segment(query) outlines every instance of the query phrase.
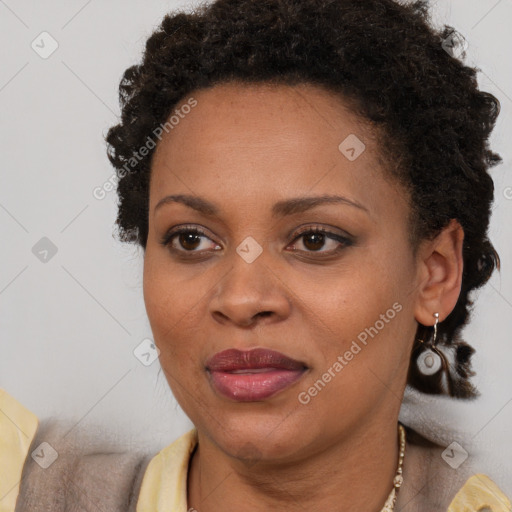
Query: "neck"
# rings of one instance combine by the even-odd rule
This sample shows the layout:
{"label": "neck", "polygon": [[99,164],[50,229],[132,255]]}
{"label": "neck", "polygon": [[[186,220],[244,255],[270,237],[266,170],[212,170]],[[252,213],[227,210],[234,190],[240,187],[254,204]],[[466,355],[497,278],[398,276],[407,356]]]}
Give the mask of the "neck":
{"label": "neck", "polygon": [[188,484],[188,509],[195,509],[200,512],[226,511],[231,512],[242,510],[253,512],[273,510],[299,511],[308,510],[364,510],[370,512],[380,512],[390,492],[398,461],[398,443],[397,422],[387,420],[384,427],[382,422],[373,422],[348,433],[336,443],[301,458],[297,458],[292,462],[261,461],[248,465],[225,454],[198,431],[199,445],[191,460]]}

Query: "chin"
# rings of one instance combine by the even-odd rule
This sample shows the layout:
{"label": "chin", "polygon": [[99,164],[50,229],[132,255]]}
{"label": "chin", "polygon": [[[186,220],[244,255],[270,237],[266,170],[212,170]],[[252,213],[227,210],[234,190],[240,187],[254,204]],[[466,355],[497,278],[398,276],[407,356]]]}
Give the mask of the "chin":
{"label": "chin", "polygon": [[289,416],[281,410],[277,413],[244,410],[240,413],[224,413],[219,420],[207,425],[207,434],[220,449],[232,457],[243,460],[252,461],[264,459],[269,461],[274,460],[292,460],[300,449],[301,445],[305,446],[309,444],[308,440],[300,437],[310,433],[300,423],[298,417],[293,418],[293,414]]}

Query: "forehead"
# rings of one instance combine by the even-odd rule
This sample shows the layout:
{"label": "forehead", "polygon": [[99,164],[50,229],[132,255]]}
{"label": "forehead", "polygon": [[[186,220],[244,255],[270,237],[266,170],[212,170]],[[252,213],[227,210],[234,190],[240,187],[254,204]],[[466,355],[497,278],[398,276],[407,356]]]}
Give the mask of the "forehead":
{"label": "forehead", "polygon": [[377,197],[385,198],[391,192],[378,189],[387,186],[378,159],[378,141],[365,121],[352,112],[340,97],[317,86],[302,84],[294,86],[281,85],[228,83],[196,91],[188,95],[174,108],[175,113],[192,98],[198,103],[179,118],[179,122],[164,136],[158,145],[153,160],[150,193],[150,211],[166,194],[195,193],[212,198],[219,197],[225,202],[254,198],[278,198],[303,195],[307,192],[322,194],[336,191],[371,203]]}
{"label": "forehead", "polygon": [[373,134],[365,121],[354,113],[340,96],[320,87],[309,84],[287,85],[257,84],[244,84],[229,82],[206,89],[199,90],[186,96],[175,108],[176,113],[193,97],[197,104],[190,112],[178,119],[176,115],[172,116],[178,123],[164,138],[173,139],[178,146],[193,131],[195,136],[200,136],[216,146],[233,144],[234,140],[245,141],[247,146],[256,146],[260,145],[285,147],[300,143],[309,142],[311,146],[320,142],[337,145],[348,131],[366,139],[373,139]]}

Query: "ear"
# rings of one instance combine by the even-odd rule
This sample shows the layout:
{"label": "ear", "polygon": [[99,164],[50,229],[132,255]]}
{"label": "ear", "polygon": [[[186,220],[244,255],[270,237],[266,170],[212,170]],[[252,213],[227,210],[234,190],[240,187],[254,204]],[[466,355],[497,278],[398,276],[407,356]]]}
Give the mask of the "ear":
{"label": "ear", "polygon": [[442,322],[452,311],[456,304],[460,294],[463,268],[463,258],[462,254],[464,234],[463,229],[457,220],[453,219],[449,223],[435,239],[425,242],[418,252],[418,290],[415,311],[415,317],[418,322],[426,326],[431,326],[435,323],[434,313],[439,312],[439,321]]}

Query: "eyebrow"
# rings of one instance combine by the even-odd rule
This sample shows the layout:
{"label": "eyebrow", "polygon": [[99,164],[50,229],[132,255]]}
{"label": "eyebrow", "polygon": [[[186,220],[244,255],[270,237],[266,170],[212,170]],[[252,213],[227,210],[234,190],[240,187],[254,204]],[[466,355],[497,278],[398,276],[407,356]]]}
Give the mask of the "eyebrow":
{"label": "eyebrow", "polygon": [[[282,217],[304,212],[317,206],[325,204],[341,204],[355,207],[368,213],[368,209],[358,202],[343,196],[333,195],[322,195],[318,196],[298,197],[280,201],[274,204],[272,208],[272,213],[273,217]],[[155,207],[154,212],[165,204],[178,203],[183,204],[193,209],[206,216],[217,216],[220,210],[212,203],[200,197],[191,195],[177,194],[179,195],[169,195],[160,200]]]}

